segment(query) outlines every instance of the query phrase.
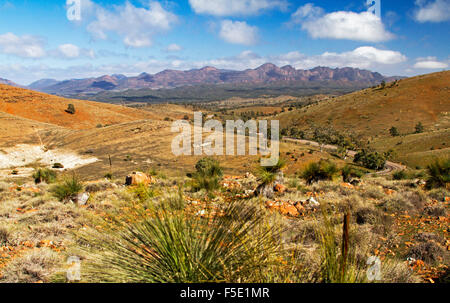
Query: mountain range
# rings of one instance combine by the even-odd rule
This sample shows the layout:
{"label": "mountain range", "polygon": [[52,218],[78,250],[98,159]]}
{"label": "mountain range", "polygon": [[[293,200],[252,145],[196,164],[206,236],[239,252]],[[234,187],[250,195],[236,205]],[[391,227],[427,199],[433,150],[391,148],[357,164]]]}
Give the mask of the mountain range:
{"label": "mountain range", "polygon": [[379,73],[350,67],[340,68],[317,67],[309,70],[296,69],[290,66],[279,67],[269,62],[257,68],[241,71],[218,69],[210,66],[199,69],[194,69],[186,71],[167,70],[154,74],[142,73],[137,76],[129,77],[120,74],[106,75],[97,78],[75,79],[60,81],[52,79],[43,79],[30,84],[28,88],[42,92],[64,96],[85,95],[91,95],[109,91],[118,92],[127,90],[148,89],[154,90],[159,89],[168,89],[188,86],[201,85],[234,84],[258,84],[299,82],[306,83],[315,83],[327,81],[339,82],[345,85],[351,84],[367,86],[378,84],[383,80],[387,82],[403,77],[385,77]]}

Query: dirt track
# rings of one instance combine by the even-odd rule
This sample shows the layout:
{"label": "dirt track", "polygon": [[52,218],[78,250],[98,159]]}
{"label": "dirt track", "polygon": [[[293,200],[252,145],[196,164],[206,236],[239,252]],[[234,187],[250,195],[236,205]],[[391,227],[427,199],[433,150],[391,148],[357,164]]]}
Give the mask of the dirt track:
{"label": "dirt track", "polygon": [[[384,170],[377,172],[373,174],[380,175],[386,175],[399,170],[405,170],[407,167],[398,163],[393,162],[389,161],[386,161],[385,168]],[[282,140],[287,142],[291,142],[303,144],[313,146],[320,147],[319,143],[314,141],[308,140],[289,138],[283,138]],[[334,151],[338,149],[338,146],[326,144],[321,147],[324,149],[330,150],[334,150]],[[353,157],[357,154],[356,153],[355,151],[349,151],[348,154],[349,156]]]}

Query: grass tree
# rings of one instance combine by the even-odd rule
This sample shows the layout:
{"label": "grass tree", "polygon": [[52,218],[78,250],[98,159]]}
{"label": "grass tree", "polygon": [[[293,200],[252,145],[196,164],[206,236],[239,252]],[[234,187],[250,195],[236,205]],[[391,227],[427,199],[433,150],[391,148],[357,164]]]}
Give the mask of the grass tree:
{"label": "grass tree", "polygon": [[260,184],[255,191],[255,194],[259,196],[261,195],[267,197],[272,197],[274,192],[273,191],[274,184],[283,182],[283,174],[282,169],[286,166],[286,162],[284,159],[280,158],[276,164],[272,166],[260,166],[257,173]]}

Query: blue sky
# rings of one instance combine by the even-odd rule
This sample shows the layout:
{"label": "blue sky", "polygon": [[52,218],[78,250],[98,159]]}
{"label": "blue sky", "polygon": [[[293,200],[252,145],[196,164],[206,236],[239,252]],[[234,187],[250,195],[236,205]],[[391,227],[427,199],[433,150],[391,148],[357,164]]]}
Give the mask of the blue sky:
{"label": "blue sky", "polygon": [[271,62],[280,66],[291,65],[297,68],[308,69],[317,66],[343,67],[348,66],[377,71],[386,75],[414,75],[449,69],[450,61],[450,0],[381,0],[381,13],[368,11],[366,0],[303,1],[293,0],[189,0],[171,1],[117,0],[113,1],[91,0],[51,0],[44,1],[29,0],[0,0],[0,77],[25,85],[42,78],[66,79],[90,77],[119,73],[127,75],[136,75],[143,72],[154,73],[167,69],[185,70],[207,66],[230,69],[254,68],[266,62]]}

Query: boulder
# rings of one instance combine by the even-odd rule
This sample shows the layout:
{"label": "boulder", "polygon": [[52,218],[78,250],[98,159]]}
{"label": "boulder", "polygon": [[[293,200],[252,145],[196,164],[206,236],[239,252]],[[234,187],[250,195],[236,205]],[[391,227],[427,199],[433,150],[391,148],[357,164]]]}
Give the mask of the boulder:
{"label": "boulder", "polygon": [[286,187],[284,185],[280,184],[276,184],[274,187],[274,191],[280,193],[284,193],[286,191]]}
{"label": "boulder", "polygon": [[133,172],[133,173],[127,176],[125,184],[128,186],[138,185],[141,184],[148,185],[156,182],[155,181],[151,176],[149,176],[142,172]]}

